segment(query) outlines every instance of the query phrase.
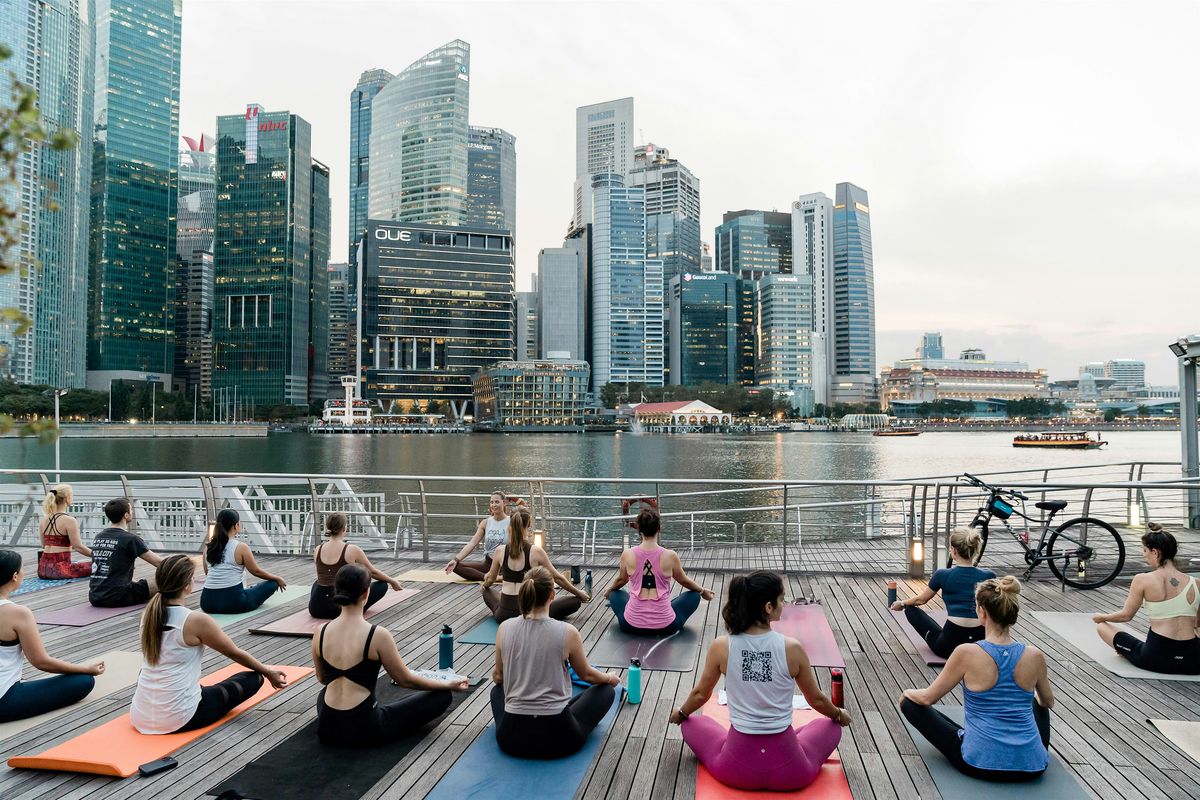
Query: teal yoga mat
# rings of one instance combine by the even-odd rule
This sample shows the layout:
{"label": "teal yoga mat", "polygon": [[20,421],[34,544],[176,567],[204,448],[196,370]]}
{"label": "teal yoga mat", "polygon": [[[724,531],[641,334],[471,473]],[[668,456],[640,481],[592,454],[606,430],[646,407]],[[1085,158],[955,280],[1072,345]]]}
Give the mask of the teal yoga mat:
{"label": "teal yoga mat", "polygon": [[495,645],[499,624],[493,617],[487,617],[464,634],[458,637],[458,642],[464,644],[474,644]]}

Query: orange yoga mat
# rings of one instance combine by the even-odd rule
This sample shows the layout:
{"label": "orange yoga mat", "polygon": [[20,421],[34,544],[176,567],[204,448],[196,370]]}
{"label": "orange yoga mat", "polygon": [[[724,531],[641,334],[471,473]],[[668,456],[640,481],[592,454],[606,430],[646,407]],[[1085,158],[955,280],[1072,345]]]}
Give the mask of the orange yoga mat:
{"label": "orange yoga mat", "polygon": [[[12,757],[7,762],[10,767],[85,773],[125,778],[134,775],[141,765],[160,759],[181,748],[272,696],[277,691],[265,681],[261,690],[213,725],[190,732],[160,735],[140,734],[133,726],[127,713],[116,719],[78,735],[37,755]],[[242,665],[233,664],[203,678],[202,685],[215,684],[245,669]],[[314,671],[308,667],[277,666],[287,677],[289,687]]]}
{"label": "orange yoga mat", "polygon": [[[817,779],[803,790],[787,792],[749,791],[726,786],[717,781],[702,764],[698,766],[695,796],[697,800],[762,800],[766,798],[799,798],[803,800],[853,800],[838,754],[836,750],[825,762]],[[729,722],[727,706],[720,705],[714,694],[702,708],[703,715],[716,721],[728,730]],[[820,716],[815,710],[793,710],[793,727],[799,727]]]}

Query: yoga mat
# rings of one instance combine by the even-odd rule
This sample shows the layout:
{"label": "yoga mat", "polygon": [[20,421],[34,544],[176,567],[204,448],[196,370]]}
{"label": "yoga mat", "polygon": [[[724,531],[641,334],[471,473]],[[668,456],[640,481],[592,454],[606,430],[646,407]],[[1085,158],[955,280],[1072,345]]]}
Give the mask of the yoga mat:
{"label": "yoga mat", "polygon": [[1180,750],[1196,761],[1200,763],[1200,722],[1151,719],[1150,721],[1164,737],[1170,741]]}
{"label": "yoga mat", "polygon": [[[104,608],[93,606],[89,601],[78,605],[55,611],[49,611],[39,615],[37,619],[38,624],[78,627],[82,627],[136,611],[144,610],[146,603],[113,608]],[[202,590],[204,584],[202,580],[193,582],[192,593]]]}
{"label": "yoga mat", "polygon": [[[837,750],[825,762],[817,778],[804,789],[788,792],[748,791],[727,786],[716,780],[702,764],[698,765],[695,798],[699,800],[749,800],[766,797],[838,800],[851,800],[852,795]],[[711,696],[701,710],[703,715],[716,721],[728,730],[729,725],[728,708],[719,704],[716,696]],[[793,710],[793,728],[798,728],[823,715],[811,710]]]}
{"label": "yoga mat", "polygon": [[489,616],[477,624],[464,634],[457,637],[458,642],[464,644],[481,644],[494,646],[499,624],[493,617]]}
{"label": "yoga mat", "polygon": [[140,652],[112,651],[96,657],[83,660],[79,663],[90,664],[100,661],[105,662],[105,672],[97,677],[95,687],[79,704],[68,706],[30,718],[0,724],[0,741],[32,728],[38,727],[91,701],[103,698],[135,684],[142,664],[142,656]]}
{"label": "yoga mat", "polygon": [[277,591],[269,597],[259,607],[246,612],[231,614],[209,614],[221,627],[225,628],[247,618],[298,599],[307,598],[307,594],[294,587],[283,591]]}
{"label": "yoga mat", "polygon": [[[272,635],[311,638],[321,625],[331,620],[317,619],[308,614],[307,605],[304,609],[281,619],[256,628],[250,628],[249,632],[253,634]],[[368,620],[414,595],[420,590],[414,589],[405,589],[398,592],[390,590],[374,605],[366,611],[364,616]]]}
{"label": "yoga mat", "polygon": [[630,635],[622,631],[614,621],[588,655],[588,662],[595,668],[629,668],[631,658],[639,658],[643,671],[662,671],[689,672],[695,669],[700,646],[700,637],[696,631],[687,627],[674,635],[654,637]]}
{"label": "yoga mat", "polygon": [[[1118,677],[1173,681],[1200,682],[1200,675],[1176,675],[1153,672],[1135,667],[1104,643],[1096,631],[1096,623],[1092,622],[1092,615],[1087,613],[1041,612],[1032,612],[1033,616],[1048,629],[1066,641],[1077,650]],[[1135,633],[1126,626],[1115,624],[1118,628]]]}
{"label": "yoga mat", "polygon": [[[572,800],[608,733],[620,707],[623,694],[619,687],[610,710],[591,733],[580,751],[566,758],[551,760],[530,760],[518,759],[501,752],[496,740],[494,723],[487,726],[455,762],[424,800],[461,800],[536,797],[540,800]],[[480,712],[490,714],[490,709]]]}
{"label": "yoga mat", "polygon": [[[923,736],[902,717],[909,733],[943,798],[958,798],[985,797],[989,800],[1026,800],[1031,797],[1040,800],[1069,800],[1073,798],[1087,799],[1092,795],[1083,787],[1055,754],[1051,751],[1047,771],[1039,778],[1028,782],[1000,783],[980,780],[961,773]],[[963,706],[934,706],[940,711],[961,725],[963,718]]]}
{"label": "yoga mat", "polygon": [[[475,691],[473,687],[463,692],[453,692],[451,705],[445,713],[414,734],[386,744],[370,748],[332,747],[321,744],[317,736],[317,720],[313,721],[209,790],[206,794],[218,796],[231,790],[236,796],[250,800],[307,800],[314,797],[314,788],[318,787],[321,800],[357,800],[365,794],[423,740],[425,736]],[[396,702],[415,692],[392,685],[390,679],[385,676],[378,682],[376,695],[380,703]]]}
{"label": "yoga mat", "polygon": [[13,597],[28,593],[89,579],[90,578],[56,579],[44,579],[36,576],[26,577],[18,589],[11,593]]}
{"label": "yoga mat", "polygon": [[[939,656],[932,651],[927,643],[909,623],[903,611],[890,611],[893,617],[926,664],[932,666],[943,666],[947,660]],[[933,608],[931,609],[924,609],[932,619],[944,625],[947,616],[945,610]]]}
{"label": "yoga mat", "polygon": [[811,666],[818,667],[845,668],[845,662],[826,617],[823,609],[819,604],[785,605],[780,621],[772,622],[773,629],[782,634],[799,640],[808,656]]}
{"label": "yoga mat", "polygon": [[[165,757],[272,696],[277,691],[265,681],[261,690],[213,725],[190,732],[161,735],[143,735],[134,728],[127,713],[116,719],[80,734],[37,755],[12,757],[7,762],[10,767],[84,773],[118,777],[129,777],[136,773],[140,765]],[[211,685],[244,670],[240,665],[232,664],[202,679],[202,685]],[[312,673],[312,668],[285,666],[277,666],[287,677],[289,686]]]}
{"label": "yoga mat", "polygon": [[437,583],[478,584],[481,581],[469,581],[453,573],[446,574],[443,569],[412,569],[397,576],[397,580],[402,581]]}

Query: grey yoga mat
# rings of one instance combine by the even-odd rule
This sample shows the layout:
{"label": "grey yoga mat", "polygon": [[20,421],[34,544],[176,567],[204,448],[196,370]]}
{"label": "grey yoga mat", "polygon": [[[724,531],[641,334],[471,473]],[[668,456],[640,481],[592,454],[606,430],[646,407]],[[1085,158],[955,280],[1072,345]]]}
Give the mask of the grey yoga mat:
{"label": "grey yoga mat", "polygon": [[[1033,781],[1014,783],[999,783],[980,780],[961,773],[923,736],[905,720],[905,724],[940,794],[945,798],[986,797],[990,800],[1026,800],[1034,796],[1040,800],[1070,800],[1074,798],[1091,798],[1090,794],[1054,753],[1050,753],[1049,764],[1044,774]],[[964,708],[960,706],[934,706],[939,711],[962,725]]]}
{"label": "grey yoga mat", "polygon": [[[931,666],[945,666],[946,660],[933,652],[927,643],[909,623],[904,611],[890,611],[900,628],[926,663]],[[946,612],[941,609],[924,609],[932,619],[943,625],[946,620]]]}
{"label": "grey yoga mat", "polygon": [[[1135,667],[1104,643],[1097,634],[1095,624],[1088,613],[1044,612],[1032,612],[1032,616],[1048,629],[1066,641],[1077,650],[1113,674],[1123,678],[1200,682],[1200,675],[1179,675],[1153,672]],[[1118,623],[1117,628],[1129,630]]]}
{"label": "grey yoga mat", "polygon": [[631,658],[639,658],[643,670],[689,672],[695,670],[700,644],[700,636],[693,630],[687,627],[675,634],[659,637],[633,636],[625,633],[613,622],[588,655],[588,662],[596,668],[629,668]]}

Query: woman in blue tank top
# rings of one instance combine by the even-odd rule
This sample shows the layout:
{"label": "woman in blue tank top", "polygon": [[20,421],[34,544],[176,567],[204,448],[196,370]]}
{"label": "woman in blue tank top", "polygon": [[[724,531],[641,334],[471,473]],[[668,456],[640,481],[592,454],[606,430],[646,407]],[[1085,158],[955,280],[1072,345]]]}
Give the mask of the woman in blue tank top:
{"label": "woman in blue tank top", "polygon": [[[953,567],[936,570],[923,592],[905,600],[898,600],[890,606],[893,611],[903,611],[908,622],[928,644],[931,651],[942,658],[947,658],[961,644],[979,641],[984,635],[983,626],[975,614],[975,588],[980,582],[996,577],[994,572],[974,566],[982,548],[982,538],[976,529],[964,528],[951,534],[949,548],[953,563]],[[940,624],[921,608],[941,591],[947,612],[945,624]]]}
{"label": "woman in blue tank top", "polygon": [[[1029,781],[1038,777],[1047,769],[1050,730],[1049,711],[1054,701],[1043,653],[1012,639],[1009,628],[1016,622],[1019,609],[1020,582],[1013,576],[982,581],[976,589],[976,612],[986,631],[984,639],[955,648],[940,676],[925,690],[905,690],[899,706],[906,719],[963,773],[982,780],[997,782]],[[964,723],[960,726],[933,706],[959,683],[963,685]]]}

